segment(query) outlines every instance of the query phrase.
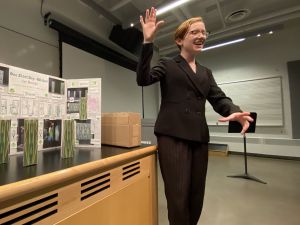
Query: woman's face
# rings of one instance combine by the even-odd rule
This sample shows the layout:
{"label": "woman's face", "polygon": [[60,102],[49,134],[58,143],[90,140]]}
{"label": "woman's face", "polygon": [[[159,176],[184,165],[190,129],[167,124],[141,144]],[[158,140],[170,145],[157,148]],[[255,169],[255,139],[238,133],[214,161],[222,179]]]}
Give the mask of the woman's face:
{"label": "woman's face", "polygon": [[176,43],[181,46],[181,52],[184,51],[190,54],[194,55],[198,53],[203,49],[205,41],[207,37],[207,35],[204,23],[202,22],[198,22],[191,24],[188,30],[183,39],[176,40]]}

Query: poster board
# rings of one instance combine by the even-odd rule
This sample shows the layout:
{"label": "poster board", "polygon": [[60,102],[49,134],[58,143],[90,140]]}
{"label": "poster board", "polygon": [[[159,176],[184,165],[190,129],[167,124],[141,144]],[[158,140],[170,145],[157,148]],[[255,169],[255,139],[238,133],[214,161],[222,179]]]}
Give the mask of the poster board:
{"label": "poster board", "polygon": [[[0,119],[7,120],[11,120],[10,137],[10,154],[22,153],[24,148],[24,119],[38,119],[38,150],[60,147],[62,140],[62,128],[64,119],[74,119],[79,124],[78,128],[87,128],[85,129],[78,129],[79,134],[75,137],[80,137],[81,132],[85,131],[85,143],[75,138],[77,146],[82,146],[97,147],[101,146],[101,78],[73,80],[67,80],[44,74],[0,63]],[[80,120],[79,113],[68,110],[68,104],[71,96],[67,94],[72,90],[85,90],[86,96],[79,95],[79,91],[75,91],[78,95],[75,101],[80,101],[81,97],[85,97],[86,102],[85,109],[86,111],[85,120]],[[74,103],[76,98],[73,98]]]}

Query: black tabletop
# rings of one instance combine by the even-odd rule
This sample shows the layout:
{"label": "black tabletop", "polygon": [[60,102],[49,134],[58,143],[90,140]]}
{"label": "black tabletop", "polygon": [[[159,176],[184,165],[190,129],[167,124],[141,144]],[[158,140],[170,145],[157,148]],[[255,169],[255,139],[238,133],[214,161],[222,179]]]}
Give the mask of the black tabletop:
{"label": "black tabletop", "polygon": [[0,164],[0,185],[3,185],[19,181],[53,172],[68,168],[90,162],[118,155],[124,153],[140,149],[150,145],[143,145],[139,147],[131,148],[123,148],[103,145],[101,148],[76,148],[74,157],[72,158],[62,159],[60,155],[60,148],[48,150],[43,150],[38,152],[38,164],[30,166],[23,167],[23,155],[17,155],[9,156],[9,162],[6,164]]}

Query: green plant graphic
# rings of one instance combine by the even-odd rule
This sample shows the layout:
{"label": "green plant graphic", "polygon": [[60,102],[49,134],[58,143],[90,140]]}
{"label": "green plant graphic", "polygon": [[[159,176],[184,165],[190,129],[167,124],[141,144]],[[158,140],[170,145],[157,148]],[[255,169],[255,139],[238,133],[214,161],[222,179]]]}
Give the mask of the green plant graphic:
{"label": "green plant graphic", "polygon": [[80,99],[80,103],[79,118],[81,120],[86,120],[87,118],[87,97],[81,97]]}
{"label": "green plant graphic", "polygon": [[38,120],[25,119],[24,122],[24,131],[25,129],[24,136],[24,149],[23,166],[28,166],[32,165],[37,164],[37,159],[38,139]]}
{"label": "green plant graphic", "polygon": [[62,152],[61,154],[62,158],[70,158],[74,156],[75,138],[75,125],[74,120],[64,120],[63,137]]}
{"label": "green plant graphic", "polygon": [[10,146],[10,140],[9,135],[10,137],[10,131],[11,121],[9,120],[0,120],[0,164],[9,162],[8,161],[8,157]]}

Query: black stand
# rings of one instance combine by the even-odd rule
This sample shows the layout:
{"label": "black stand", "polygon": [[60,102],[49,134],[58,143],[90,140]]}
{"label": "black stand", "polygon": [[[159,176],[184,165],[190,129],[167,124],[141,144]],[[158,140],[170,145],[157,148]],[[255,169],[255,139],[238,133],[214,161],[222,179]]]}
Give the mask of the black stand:
{"label": "black stand", "polygon": [[[255,177],[248,174],[247,161],[246,141],[246,134],[243,135],[244,149],[244,160],[245,170],[244,174],[235,175],[229,176],[227,177],[236,178],[241,178],[255,181],[260,183],[267,184],[267,183]],[[242,131],[242,126],[237,122],[235,121],[230,121],[229,123],[229,127],[228,132],[231,133],[240,133],[241,129]],[[254,120],[251,124],[250,122],[250,127],[248,128],[247,133],[253,133],[255,132],[256,120],[257,114],[255,113],[251,113],[250,115]]]}

